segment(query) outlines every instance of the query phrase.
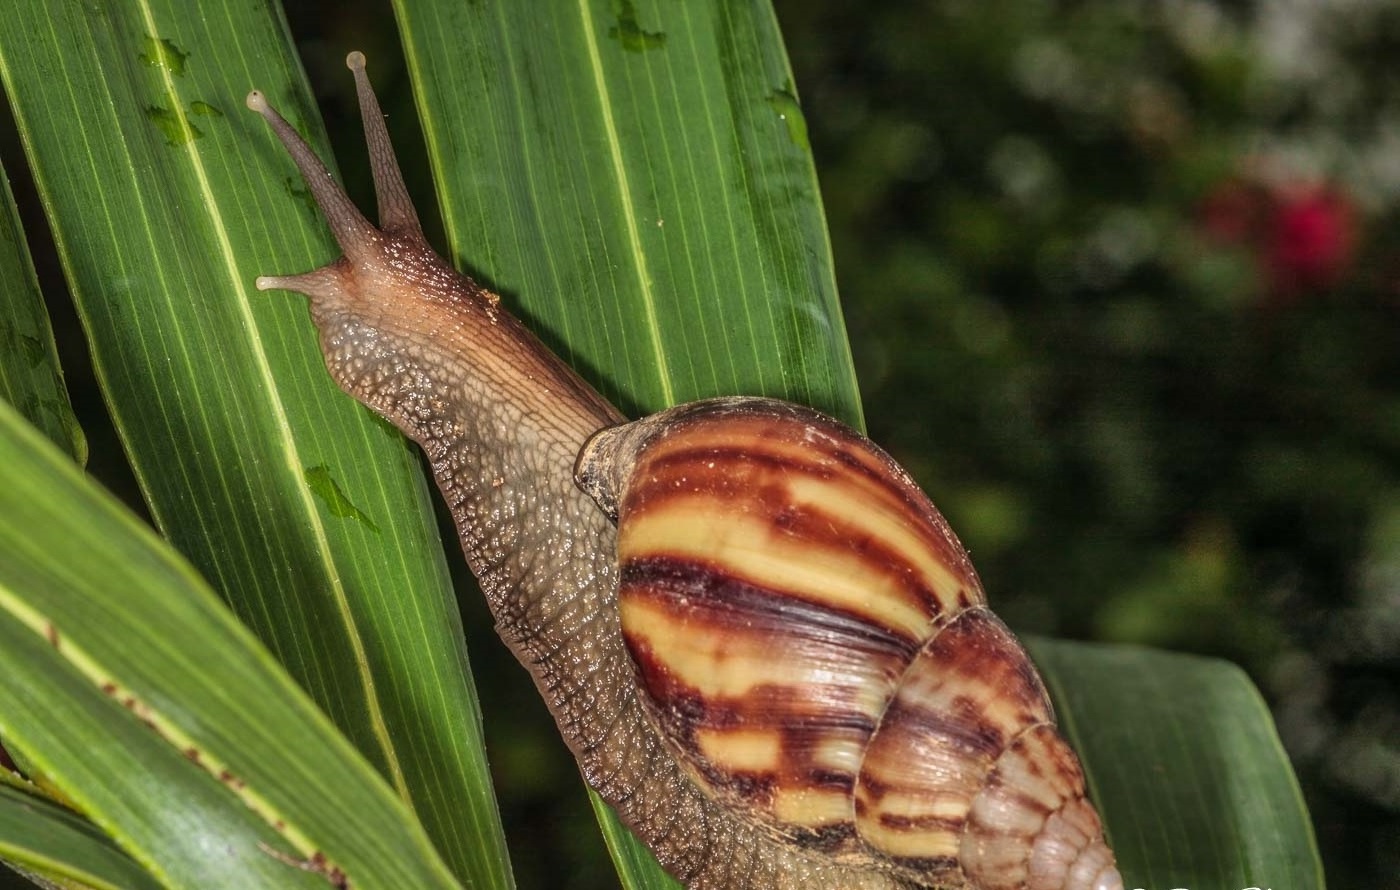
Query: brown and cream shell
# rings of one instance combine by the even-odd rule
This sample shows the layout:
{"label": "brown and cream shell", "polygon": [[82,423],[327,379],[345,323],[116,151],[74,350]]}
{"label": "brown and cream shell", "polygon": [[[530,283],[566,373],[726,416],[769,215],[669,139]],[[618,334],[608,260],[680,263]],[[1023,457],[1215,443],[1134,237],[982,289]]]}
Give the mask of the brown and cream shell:
{"label": "brown and cream shell", "polygon": [[708,793],[790,843],[844,860],[885,868],[921,886],[972,886],[988,890],[1106,890],[1122,886],[1075,756],[1056,731],[1051,704],[1030,659],[1010,631],[988,609],[980,583],[964,549],[927,497],[888,455],[847,426],[809,409],[765,399],[733,398],[698,402],[599,433],[583,449],[576,470],[580,484],[618,522],[619,606],[623,634],[656,717],[689,773]]}

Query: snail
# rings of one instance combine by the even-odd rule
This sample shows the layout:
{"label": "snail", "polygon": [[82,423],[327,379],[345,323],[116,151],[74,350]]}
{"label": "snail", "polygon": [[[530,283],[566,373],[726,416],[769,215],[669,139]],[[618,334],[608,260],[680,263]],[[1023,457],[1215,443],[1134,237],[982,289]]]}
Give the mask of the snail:
{"label": "snail", "polygon": [[1059,735],[1045,690],[1025,651],[987,606],[977,574],[947,523],[903,469],[861,434],[813,410],[769,399],[722,397],[682,406],[630,423],[501,306],[498,297],[455,270],[428,246],[404,185],[360,52],[350,54],[371,159],[380,218],[377,228],[363,217],[302,139],[256,90],[247,105],[265,118],[299,167],[344,255],[311,273],[257,278],[256,287],[306,294],[329,372],[346,392],[393,423],[423,448],[503,639],[533,677],[587,780],[681,882],[696,888],[976,888],[980,890],[1121,890],[1122,885],[1075,755]]}

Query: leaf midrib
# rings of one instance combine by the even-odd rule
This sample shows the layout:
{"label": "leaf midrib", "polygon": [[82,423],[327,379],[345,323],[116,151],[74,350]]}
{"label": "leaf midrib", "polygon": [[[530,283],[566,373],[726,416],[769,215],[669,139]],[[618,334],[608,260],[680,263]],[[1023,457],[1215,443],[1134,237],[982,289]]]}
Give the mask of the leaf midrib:
{"label": "leaf midrib", "polygon": [[641,243],[630,182],[623,159],[621,143],[616,129],[611,100],[598,48],[597,37],[587,0],[576,0],[587,48],[589,63],[598,100],[608,146],[609,157],[618,189],[622,215],[626,226],[629,249],[637,275],[644,313],[663,402],[668,406],[675,403],[674,387],[660,332],[653,281]]}

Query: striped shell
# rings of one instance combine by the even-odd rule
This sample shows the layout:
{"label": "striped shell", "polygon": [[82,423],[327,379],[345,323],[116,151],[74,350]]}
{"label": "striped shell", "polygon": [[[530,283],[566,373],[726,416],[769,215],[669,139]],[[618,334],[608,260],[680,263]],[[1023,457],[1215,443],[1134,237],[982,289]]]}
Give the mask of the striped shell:
{"label": "striped shell", "polygon": [[596,434],[578,459],[578,482],[618,522],[619,604],[622,629],[654,713],[691,777],[710,794],[792,844],[854,864],[885,870],[920,886],[976,887],[982,890],[1118,890],[1122,885],[1074,754],[1058,734],[1045,689],[1019,642],[990,611],[970,560],[942,517],[902,469],[860,434],[817,412],[767,399],[723,399],[700,402]]}

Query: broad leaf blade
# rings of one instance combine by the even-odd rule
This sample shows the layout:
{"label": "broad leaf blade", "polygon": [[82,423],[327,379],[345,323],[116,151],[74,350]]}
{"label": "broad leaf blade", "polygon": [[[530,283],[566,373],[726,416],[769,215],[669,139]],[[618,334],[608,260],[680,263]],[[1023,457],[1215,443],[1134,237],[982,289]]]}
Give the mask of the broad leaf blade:
{"label": "broad leaf blade", "polygon": [[247,90],[261,86],[298,125],[318,132],[313,105],[279,17],[266,3],[187,3],[164,0],[111,4],[30,0],[10,5],[0,39],[4,78],[113,416],[158,524],[414,808],[459,874],[480,887],[511,884],[484,756],[456,608],[417,459],[403,441],[334,388],[325,371],[303,301],[253,291],[256,274],[306,270],[337,255],[324,228],[303,199],[301,182],[260,119],[243,108]]}
{"label": "broad leaf blade", "polygon": [[465,4],[442,1],[396,5],[453,253],[493,283],[610,396],[647,410],[708,395],[739,392],[780,395],[858,419],[857,391],[835,290],[815,176],[779,34],[767,3],[692,4],[585,2],[570,4]]}
{"label": "broad leaf blade", "polygon": [[1062,724],[1081,753],[1093,796],[1106,823],[1127,887],[1281,887],[1320,890],[1324,885],[1315,839],[1297,784],[1261,696],[1238,667],[1218,660],[1125,647],[1035,640],[1033,651],[1052,688]]}
{"label": "broad leaf blade", "polygon": [[160,884],[93,825],[72,812],[8,784],[0,784],[0,857],[30,872],[55,880],[74,882],[99,890],[158,890]]}
{"label": "broad leaf blade", "polygon": [[323,886],[327,874],[311,875],[286,861],[324,856],[360,887],[454,888],[458,885],[405,805],[183,561],[59,454],[5,404],[0,404],[0,564],[0,730],[165,883],[183,887]]}
{"label": "broad leaf blade", "polygon": [[[265,850],[281,851],[294,861],[298,856],[272,830],[174,748],[130,716],[73,665],[57,656],[51,645],[7,610],[0,619],[0,659],[8,678],[0,692],[0,725],[10,743],[54,781],[72,790],[72,797],[95,819],[107,825],[114,839],[164,886],[236,889],[249,880],[310,890],[325,883],[284,865],[281,869]],[[8,578],[2,583],[7,607],[27,592],[22,588],[10,588]]]}

